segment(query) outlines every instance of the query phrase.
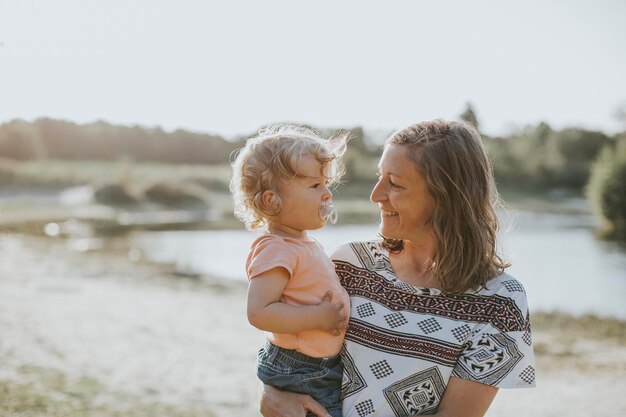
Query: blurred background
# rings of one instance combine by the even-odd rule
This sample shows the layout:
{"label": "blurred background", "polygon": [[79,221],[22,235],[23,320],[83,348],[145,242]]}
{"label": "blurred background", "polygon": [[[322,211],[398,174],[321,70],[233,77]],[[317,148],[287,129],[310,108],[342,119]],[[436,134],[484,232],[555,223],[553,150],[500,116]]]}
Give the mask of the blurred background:
{"label": "blurred background", "polygon": [[258,416],[254,360],[264,336],[246,322],[244,261],[254,236],[234,218],[228,188],[231,154],[262,127],[279,122],[303,123],[329,135],[339,130],[351,131],[344,181],[334,192],[340,222],[312,233],[329,250],[347,241],[377,237],[378,209],[368,200],[383,142],[390,133],[413,122],[438,118],[470,121],[481,131],[506,208],[500,211],[502,254],[514,264],[509,271],[525,285],[533,319],[538,389],[500,392],[487,416],[527,415],[621,416],[626,413],[626,194],[626,4],[621,1],[488,2],[326,1],[307,3],[281,1],[66,1],[1,0],[0,7],[0,415],[9,416]]}

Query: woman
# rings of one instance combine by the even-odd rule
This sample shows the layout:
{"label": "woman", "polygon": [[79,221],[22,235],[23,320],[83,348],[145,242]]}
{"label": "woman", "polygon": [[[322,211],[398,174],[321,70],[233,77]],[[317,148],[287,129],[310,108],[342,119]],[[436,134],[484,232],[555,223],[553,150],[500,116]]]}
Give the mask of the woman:
{"label": "woman", "polygon": [[[497,198],[492,171],[478,132],[470,124],[436,120],[416,124],[396,132],[387,140],[379,166],[379,179],[369,198],[381,209],[380,240],[350,243],[337,249],[332,256],[342,284],[351,296],[351,314],[343,352],[344,376],[342,385],[343,413],[345,417],[434,415],[472,417],[483,416],[500,388],[534,387],[534,361],[526,296],[522,284],[503,272],[508,265],[495,253],[498,222],[494,208]],[[326,411],[306,395],[282,392],[265,385],[261,397],[261,411],[265,417],[303,417],[307,411],[326,417]]]}

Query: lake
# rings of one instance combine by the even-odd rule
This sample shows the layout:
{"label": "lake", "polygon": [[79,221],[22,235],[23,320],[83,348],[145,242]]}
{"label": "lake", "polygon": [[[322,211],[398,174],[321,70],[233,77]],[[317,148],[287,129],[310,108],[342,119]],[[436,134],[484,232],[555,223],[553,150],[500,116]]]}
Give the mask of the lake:
{"label": "lake", "polygon": [[[599,241],[593,235],[594,220],[591,216],[511,211],[503,221],[511,226],[500,235],[503,255],[514,264],[507,271],[523,283],[527,291],[531,311],[561,311],[577,315],[588,313],[626,319],[626,251],[616,243]],[[257,235],[243,230],[139,232],[132,235],[131,242],[149,260],[175,264],[178,271],[185,273],[197,273],[237,280],[245,280],[244,265],[250,244]],[[371,239],[377,237],[377,226],[373,224],[363,225],[343,225],[329,226],[309,234],[320,241],[329,253],[335,247],[347,241]]]}

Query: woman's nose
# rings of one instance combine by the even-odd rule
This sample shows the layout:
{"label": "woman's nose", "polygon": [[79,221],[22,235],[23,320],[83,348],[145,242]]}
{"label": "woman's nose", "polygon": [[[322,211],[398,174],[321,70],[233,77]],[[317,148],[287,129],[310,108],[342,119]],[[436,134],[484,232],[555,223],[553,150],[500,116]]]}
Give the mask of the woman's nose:
{"label": "woman's nose", "polygon": [[381,202],[384,198],[384,194],[381,189],[381,181],[378,181],[375,185],[371,193],[370,197],[370,201],[374,203]]}

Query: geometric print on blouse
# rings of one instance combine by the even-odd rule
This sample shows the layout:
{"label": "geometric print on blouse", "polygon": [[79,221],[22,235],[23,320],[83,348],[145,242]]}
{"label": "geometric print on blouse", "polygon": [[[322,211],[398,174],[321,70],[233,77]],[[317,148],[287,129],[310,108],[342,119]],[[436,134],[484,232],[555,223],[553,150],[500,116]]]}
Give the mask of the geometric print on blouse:
{"label": "geometric print on blouse", "polygon": [[393,330],[369,324],[353,317],[349,322],[348,330],[346,334],[346,340],[369,348],[373,350],[395,355],[403,357],[426,360],[446,366],[451,368],[457,361],[461,347],[459,344],[447,342],[447,341],[419,335],[393,331]]}
{"label": "geometric print on blouse", "polygon": [[471,330],[471,328],[466,324],[463,325],[455,328],[451,330],[452,334],[459,343],[463,343],[465,341]]}
{"label": "geometric print on blouse", "polygon": [[375,411],[374,408],[373,403],[371,399],[369,399],[356,404],[355,408],[357,412],[360,417],[366,417],[366,416],[371,414]]}
{"label": "geometric print on blouse", "polygon": [[535,371],[534,367],[529,365],[523,370],[519,376],[522,380],[529,384],[533,384],[535,381]]}
{"label": "geometric print on blouse", "polygon": [[388,259],[380,249],[380,245],[376,242],[360,242],[351,247],[361,263],[370,271],[379,270],[386,270],[391,271],[391,266]]}
{"label": "geometric print on blouse", "polygon": [[343,350],[341,354],[344,370],[342,385],[343,414],[364,417],[402,417],[435,413],[450,377],[454,376],[501,387],[534,387],[535,381],[530,322],[523,287],[512,277],[504,275],[487,283],[486,288],[456,296],[443,294],[440,290],[414,287],[396,278],[389,262],[387,253],[378,242],[356,242],[339,248],[333,256],[337,275],[350,296],[351,312]]}
{"label": "geometric print on blouse", "polygon": [[455,369],[454,375],[461,378],[481,382],[490,385],[495,385],[508,375],[518,362],[522,359],[522,355],[513,339],[502,333],[485,335],[480,339],[468,342],[465,348],[465,354],[459,358],[458,365]]}
{"label": "geometric print on blouse", "polygon": [[393,370],[387,361],[388,360],[381,360],[370,365],[369,367],[376,379],[381,379],[393,374]]}
{"label": "geometric print on blouse", "polygon": [[401,326],[408,323],[408,321],[404,316],[402,313],[391,313],[393,314],[388,314],[383,316],[389,327],[394,328]]}
{"label": "geometric print on blouse", "polygon": [[341,353],[341,359],[343,367],[343,375],[341,391],[342,399],[359,392],[367,387],[365,380],[355,365],[354,361],[346,349],[344,344]]}
{"label": "geometric print on blouse", "polygon": [[369,302],[364,304],[360,305],[356,308],[357,314],[362,318],[363,318],[375,315],[376,313],[372,305],[373,304]]}
{"label": "geometric print on blouse", "polygon": [[418,326],[425,334],[429,334],[437,331],[442,329],[442,327],[438,322],[437,320],[432,317],[428,319],[423,321],[418,322]]}
{"label": "geometric print on blouse", "polygon": [[523,287],[520,283],[514,280],[507,280],[502,282],[502,285],[510,292],[520,292],[525,293],[525,291]]}
{"label": "geometric print on blouse", "polygon": [[415,287],[400,280],[395,280],[394,283],[395,287],[403,291],[416,294],[420,292],[415,288]]}
{"label": "geometric print on blouse", "polygon": [[341,283],[348,292],[351,297],[362,297],[382,305],[390,310],[402,310],[429,315],[440,315],[444,313],[446,318],[466,322],[486,323],[503,332],[518,331],[525,331],[530,329],[530,323],[528,315],[524,317],[516,304],[511,298],[495,295],[486,297],[478,294],[444,295],[440,293],[410,293],[400,289],[392,282],[380,275],[339,260],[335,260],[335,267]]}
{"label": "geometric print on blouse", "polygon": [[410,376],[387,387],[383,391],[386,399],[394,413],[397,417],[413,416],[427,414],[432,414],[436,412],[437,408],[445,389],[442,377],[439,371],[436,367],[432,367],[423,371]]}

